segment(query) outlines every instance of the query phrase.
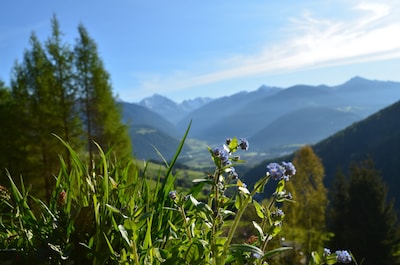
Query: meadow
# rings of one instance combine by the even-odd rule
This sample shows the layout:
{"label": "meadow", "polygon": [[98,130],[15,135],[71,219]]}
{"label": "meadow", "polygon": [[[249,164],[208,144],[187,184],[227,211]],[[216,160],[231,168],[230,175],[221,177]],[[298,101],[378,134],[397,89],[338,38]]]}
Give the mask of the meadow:
{"label": "meadow", "polygon": [[[243,139],[231,138],[219,147],[208,149],[212,171],[204,173],[174,169],[187,135],[187,131],[171,162],[164,161],[163,166],[145,162],[139,164],[131,159],[116,159],[112,153],[105,153],[98,144],[98,153],[93,168],[72,149],[68,143],[59,138],[68,150],[71,160],[69,166],[61,156],[59,173],[55,178],[55,183],[49,203],[30,194],[30,190],[24,185],[23,178],[18,179],[8,174],[10,187],[1,187],[1,213],[0,252],[2,263],[13,264],[259,264],[279,264],[279,257],[292,248],[278,245],[275,240],[283,228],[285,215],[281,208],[282,203],[290,203],[293,199],[285,189],[286,182],[295,177],[296,169],[291,162],[272,163],[267,166],[265,175],[260,177],[254,187],[247,187],[235,170],[235,166],[243,162],[238,155],[248,149],[248,142]],[[320,264],[351,263],[351,253],[345,250],[335,252],[325,251],[309,253],[309,264]],[[276,188],[273,197],[261,201],[254,200],[255,195],[262,193],[265,185],[272,185]],[[255,234],[246,239],[238,231],[250,225]]]}

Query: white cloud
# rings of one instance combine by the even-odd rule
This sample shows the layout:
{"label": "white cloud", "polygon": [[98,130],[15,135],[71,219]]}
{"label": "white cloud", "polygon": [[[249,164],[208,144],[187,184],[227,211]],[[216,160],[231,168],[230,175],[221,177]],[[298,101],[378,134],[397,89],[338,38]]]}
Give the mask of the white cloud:
{"label": "white cloud", "polygon": [[[250,55],[237,55],[221,60],[218,64],[221,68],[216,71],[199,74],[177,72],[167,76],[160,76],[154,75],[146,76],[140,75],[136,76],[140,81],[141,92],[148,94],[150,90],[156,92],[161,90],[166,91],[175,91],[191,87],[199,86],[226,80],[265,74],[282,73],[289,71],[328,66],[400,58],[400,20],[397,16],[399,7],[394,4],[382,4],[361,2],[352,8],[352,17],[347,19],[319,19],[310,12],[304,12],[302,16],[290,20],[290,28],[286,40],[280,43],[266,46],[257,53]],[[135,92],[140,94],[140,90]]]}

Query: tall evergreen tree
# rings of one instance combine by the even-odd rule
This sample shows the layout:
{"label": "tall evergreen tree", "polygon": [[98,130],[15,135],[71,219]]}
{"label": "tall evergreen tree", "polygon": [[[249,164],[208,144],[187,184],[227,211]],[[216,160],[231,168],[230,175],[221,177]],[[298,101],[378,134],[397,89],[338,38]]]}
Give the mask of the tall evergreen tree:
{"label": "tall evergreen tree", "polygon": [[[61,134],[59,136],[69,143],[72,147],[76,149],[78,148],[82,132],[81,124],[79,114],[77,98],[77,89],[74,82],[75,80],[73,62],[74,55],[69,45],[63,42],[61,38],[62,36],[60,29],[59,23],[55,15],[54,15],[51,21],[52,33],[51,37],[47,40],[46,45],[47,53],[49,58],[51,70],[53,75],[52,86],[52,93],[58,103],[56,106],[58,110],[54,113],[57,115],[56,119],[59,123],[57,131]],[[69,153],[67,150],[63,156],[69,164]]]}
{"label": "tall evergreen tree", "polygon": [[44,189],[46,192],[46,197],[50,198],[51,186],[53,175],[58,169],[59,162],[57,156],[58,153],[57,146],[61,146],[51,134],[58,133],[59,124],[57,117],[59,99],[54,95],[53,80],[54,76],[52,71],[51,64],[45,50],[33,32],[30,39],[31,46],[31,50],[26,50],[24,56],[22,64],[15,68],[16,74],[12,83],[12,88],[15,96],[16,103],[20,98],[25,106],[24,117],[25,126],[22,132],[30,141],[26,145],[29,160],[25,162],[32,167],[28,172],[24,172],[26,176],[35,179],[36,182],[38,177],[44,178]]}
{"label": "tall evergreen tree", "polygon": [[121,112],[113,96],[109,75],[104,68],[103,63],[98,54],[97,46],[95,42],[89,35],[85,27],[81,25],[78,27],[79,35],[75,48],[75,64],[77,71],[77,83],[80,95],[83,120],[86,133],[90,162],[92,161],[96,150],[93,142],[97,142],[103,149],[108,150],[112,148],[119,158],[131,154],[131,145],[126,126],[121,123]]}
{"label": "tall evergreen tree", "polygon": [[340,171],[339,171],[333,182],[333,188],[331,193],[330,210],[328,214],[328,226],[331,231],[340,231],[340,233],[334,233],[334,235],[330,241],[330,247],[333,249],[340,249],[344,247],[342,242],[346,242],[346,236],[348,227],[347,225],[348,207],[349,201],[348,184],[346,180],[346,176]]}
{"label": "tall evergreen tree", "polygon": [[[379,172],[375,169],[372,160],[368,160],[356,165],[352,166],[346,195],[339,192],[339,196],[333,196],[333,213],[332,220],[333,224],[332,228],[337,240],[332,243],[351,250],[358,260],[365,259],[363,264],[367,265],[378,264],[387,265],[392,264],[400,264],[399,260],[394,254],[394,249],[400,242],[399,229],[399,225],[396,214],[393,207],[393,202],[387,203],[387,188],[382,179]],[[348,197],[346,205],[342,203],[344,196]]]}
{"label": "tall evergreen tree", "polygon": [[295,203],[291,204],[284,204],[285,220],[286,225],[289,229],[288,232],[282,231],[282,235],[289,241],[294,241],[296,247],[300,248],[298,253],[302,253],[302,255],[308,255],[314,250],[320,250],[323,246],[326,231],[325,224],[325,213],[328,202],[327,195],[327,191],[323,183],[324,174],[324,169],[320,160],[310,146],[305,146],[296,152],[293,162],[296,168],[296,175],[287,184],[286,189],[292,193]]}
{"label": "tall evergreen tree", "polygon": [[10,168],[12,163],[13,149],[12,141],[14,136],[14,132],[10,129],[15,121],[13,118],[15,118],[12,111],[12,98],[10,90],[6,86],[4,82],[0,79],[0,119],[1,123],[0,130],[0,148],[1,146],[0,154],[0,181],[2,178],[4,168]]}

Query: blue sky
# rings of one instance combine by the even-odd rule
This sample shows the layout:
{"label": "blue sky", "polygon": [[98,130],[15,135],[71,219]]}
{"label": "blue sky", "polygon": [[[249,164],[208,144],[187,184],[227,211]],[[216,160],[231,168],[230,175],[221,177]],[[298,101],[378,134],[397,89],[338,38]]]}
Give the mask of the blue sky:
{"label": "blue sky", "polygon": [[29,36],[33,30],[43,42],[50,35],[50,19],[54,13],[59,20],[65,41],[73,45],[77,36],[77,26],[82,22],[97,44],[106,69],[110,74],[115,94],[126,101],[135,102],[157,93],[178,101],[199,96],[219,97],[245,90],[256,90],[260,85],[287,87],[297,84],[320,84],[335,85],[340,84],[357,75],[370,79],[400,81],[400,1],[394,0],[369,1],[355,0],[308,0],[264,1],[258,0],[246,1],[240,0],[213,1],[209,0],[195,1],[173,0],[166,1],[120,0],[116,1],[96,0],[68,0],[16,0],[0,2],[0,78],[8,83],[14,62],[21,59],[24,49],[29,48]]}

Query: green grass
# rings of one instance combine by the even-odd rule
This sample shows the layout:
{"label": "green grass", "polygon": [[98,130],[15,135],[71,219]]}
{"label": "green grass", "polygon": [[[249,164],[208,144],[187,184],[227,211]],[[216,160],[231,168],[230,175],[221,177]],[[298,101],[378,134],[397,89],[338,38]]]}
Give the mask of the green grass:
{"label": "green grass", "polygon": [[[45,202],[30,194],[30,190],[26,188],[21,178],[17,186],[15,179],[9,175],[9,187],[0,187],[0,261],[8,264],[149,264],[179,264],[218,265],[222,264],[241,265],[247,264],[258,265],[273,261],[274,257],[290,249],[272,244],[272,239],[277,236],[281,229],[283,217],[276,214],[278,205],[285,201],[285,181],[273,182],[276,186],[276,193],[284,197],[274,197],[262,203],[256,202],[252,197],[261,192],[270,179],[269,175],[262,176],[251,191],[241,180],[235,178],[225,160],[221,155],[209,150],[207,159],[214,165],[208,173],[178,167],[177,162],[190,126],[170,162],[164,161],[164,165],[153,163],[145,163],[129,159],[117,159],[110,153],[104,152],[98,145],[98,154],[95,159],[94,168],[88,168],[87,158],[82,158],[65,142],[60,139],[69,151],[71,159],[70,164],[60,158],[61,169],[57,176],[50,202]],[[237,139],[233,139],[229,147],[233,154],[238,148]],[[250,243],[244,243],[248,234],[257,234],[257,239]],[[323,264],[322,258],[311,264]],[[235,160],[229,155],[229,161]]]}

